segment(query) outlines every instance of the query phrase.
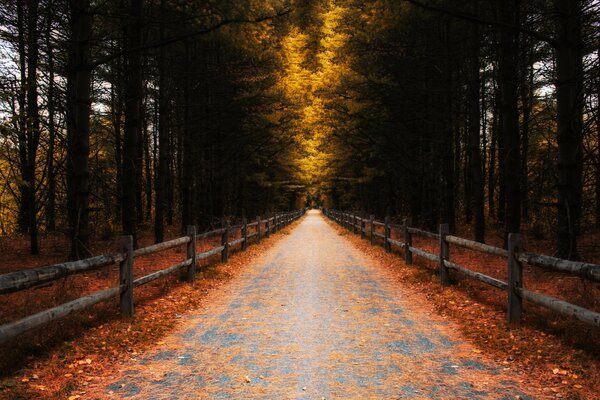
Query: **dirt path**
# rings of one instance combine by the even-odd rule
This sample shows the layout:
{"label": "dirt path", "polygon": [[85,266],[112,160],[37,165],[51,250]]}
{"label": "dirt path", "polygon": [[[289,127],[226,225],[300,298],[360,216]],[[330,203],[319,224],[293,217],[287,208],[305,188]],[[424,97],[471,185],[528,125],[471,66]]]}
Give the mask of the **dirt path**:
{"label": "dirt path", "polygon": [[453,325],[434,316],[418,303],[418,298],[391,284],[386,271],[366,258],[328,224],[320,213],[311,210],[298,226],[223,291],[214,295],[208,308],[184,320],[179,331],[158,344],[158,349],[133,362],[110,384],[98,389],[96,397],[148,399],[360,399],[439,398],[502,399],[529,398],[517,384],[518,377],[510,376],[501,366],[487,360],[478,350],[460,340]]}

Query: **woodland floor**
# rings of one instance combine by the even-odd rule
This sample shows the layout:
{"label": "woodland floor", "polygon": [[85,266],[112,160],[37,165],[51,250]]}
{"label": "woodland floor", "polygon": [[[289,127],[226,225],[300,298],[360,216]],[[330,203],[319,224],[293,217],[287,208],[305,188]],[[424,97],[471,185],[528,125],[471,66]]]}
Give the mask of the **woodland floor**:
{"label": "woodland floor", "polygon": [[[210,269],[193,285],[166,279],[139,294],[137,315],[133,321],[118,320],[116,310],[92,310],[74,321],[67,320],[45,332],[24,339],[37,345],[19,345],[1,351],[4,378],[0,378],[0,398],[238,398],[555,398],[594,399],[599,382],[598,335],[594,330],[584,330],[584,335],[574,333],[580,327],[577,323],[547,315],[526,305],[526,323],[509,330],[504,321],[503,294],[465,280],[441,291],[431,266],[424,262],[408,268],[397,254],[389,254],[325,220],[320,214],[311,213],[297,224],[246,252],[236,254],[229,264]],[[149,260],[149,269],[178,261],[184,256],[175,252],[164,260]],[[74,327],[66,343],[53,342],[51,336],[69,327]],[[502,266],[479,256],[470,261],[482,263],[486,272]],[[452,252],[452,257],[469,266],[466,254]],[[12,319],[3,312],[9,309],[4,301],[0,306],[3,320]]]}

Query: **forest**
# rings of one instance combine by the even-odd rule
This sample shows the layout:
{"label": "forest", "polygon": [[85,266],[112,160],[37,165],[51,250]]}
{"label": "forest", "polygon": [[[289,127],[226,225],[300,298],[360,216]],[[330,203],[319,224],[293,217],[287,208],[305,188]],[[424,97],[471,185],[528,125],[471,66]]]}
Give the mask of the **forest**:
{"label": "forest", "polygon": [[40,242],[51,235],[65,236],[70,244],[66,256],[74,260],[92,255],[94,240],[151,231],[157,243],[164,240],[166,226],[215,226],[223,216],[249,216],[310,206],[342,209],[395,218],[411,216],[415,225],[435,229],[439,223],[449,223],[451,232],[465,228],[471,238],[484,243],[489,232],[524,233],[552,242],[551,254],[570,259],[580,259],[579,239],[600,229],[600,6],[596,0],[201,0],[1,0],[0,15],[0,237],[26,236],[31,254],[40,253]]}

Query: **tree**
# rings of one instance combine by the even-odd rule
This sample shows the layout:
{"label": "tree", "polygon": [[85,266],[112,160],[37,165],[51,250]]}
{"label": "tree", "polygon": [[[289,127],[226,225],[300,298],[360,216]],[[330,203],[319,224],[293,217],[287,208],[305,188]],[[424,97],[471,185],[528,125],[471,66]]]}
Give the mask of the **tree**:
{"label": "tree", "polygon": [[505,176],[506,205],[505,210],[505,247],[509,233],[520,233],[521,200],[520,186],[520,141],[517,86],[515,78],[517,74],[517,44],[518,32],[515,27],[518,26],[518,0],[498,0],[498,4],[500,20],[504,26],[500,31],[499,56],[499,89],[501,97],[500,107],[501,133],[503,140],[504,150],[500,153],[504,156],[501,162]]}
{"label": "tree", "polygon": [[580,227],[582,200],[583,138],[582,133],[583,98],[583,68],[582,61],[581,24],[582,0],[555,0],[554,4],[556,12],[556,79],[558,162],[558,189],[557,252],[559,257],[573,259],[578,258],[577,247],[577,239]]}
{"label": "tree", "polygon": [[123,164],[122,168],[123,180],[122,205],[122,231],[124,235],[132,235],[136,244],[137,232],[136,196],[138,180],[137,175],[138,137],[142,127],[141,111],[142,101],[142,53],[140,49],[142,42],[143,16],[144,0],[129,0],[128,13],[123,22],[126,27],[125,36],[125,56],[126,64],[125,93],[125,114],[123,148]]}
{"label": "tree", "polygon": [[[472,49],[469,58],[469,96],[468,100],[469,104],[469,159],[472,188],[471,200],[475,216],[475,240],[479,242],[484,242],[485,226],[484,203],[484,183],[481,156],[480,139],[481,135],[480,122],[481,117],[480,106],[481,97],[480,92],[481,87],[480,76],[480,33],[478,24],[471,24]],[[473,14],[477,15],[479,8],[478,0],[472,0],[472,7]]]}
{"label": "tree", "polygon": [[71,258],[77,259],[88,257],[91,253],[89,247],[89,152],[91,93],[90,45],[92,26],[90,0],[70,0],[69,4],[70,16],[70,37],[68,57],[66,109],[67,138],[67,204],[71,241]]}

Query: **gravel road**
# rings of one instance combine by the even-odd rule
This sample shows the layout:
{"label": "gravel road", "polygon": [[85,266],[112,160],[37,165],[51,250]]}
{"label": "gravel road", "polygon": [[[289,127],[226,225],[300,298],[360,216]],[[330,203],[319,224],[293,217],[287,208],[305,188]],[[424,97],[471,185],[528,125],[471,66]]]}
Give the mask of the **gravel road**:
{"label": "gravel road", "polygon": [[387,271],[364,255],[325,221],[324,215],[311,210],[291,231],[222,290],[211,295],[209,306],[185,318],[178,330],[113,378],[112,382],[101,389],[103,398],[166,399],[422,399],[502,399],[529,398],[516,377],[472,346],[462,341],[455,326],[432,313],[423,303],[423,298],[393,284]]}

